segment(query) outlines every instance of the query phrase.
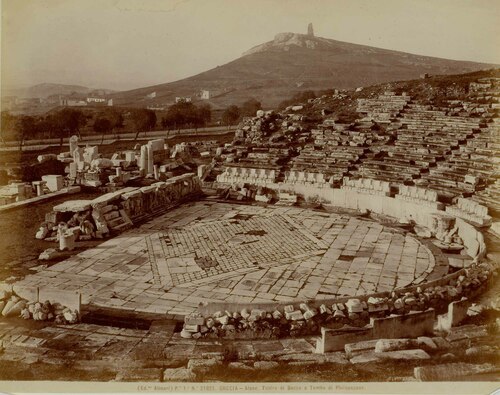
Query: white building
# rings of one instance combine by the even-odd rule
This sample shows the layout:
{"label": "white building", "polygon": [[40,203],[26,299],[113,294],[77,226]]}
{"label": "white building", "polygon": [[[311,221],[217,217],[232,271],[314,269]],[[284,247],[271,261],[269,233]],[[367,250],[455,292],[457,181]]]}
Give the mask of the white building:
{"label": "white building", "polygon": [[86,99],[88,103],[102,103],[106,102],[106,100],[105,98],[95,97],[87,97],[87,99]]}
{"label": "white building", "polygon": [[200,96],[202,100],[209,100],[211,98],[211,94],[209,90],[201,90],[201,92]]}

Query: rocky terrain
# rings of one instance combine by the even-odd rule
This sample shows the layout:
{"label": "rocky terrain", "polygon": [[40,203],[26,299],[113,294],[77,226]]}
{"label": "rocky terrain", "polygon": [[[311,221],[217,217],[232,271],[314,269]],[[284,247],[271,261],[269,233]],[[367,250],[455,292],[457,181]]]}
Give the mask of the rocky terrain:
{"label": "rocky terrain", "polygon": [[[487,64],[428,57],[355,44],[309,35],[294,33],[280,33],[271,41],[255,47],[244,53],[242,57],[223,65],[183,80],[113,94],[116,104],[123,105],[144,106],[151,102],[159,103],[171,101],[177,96],[189,96],[196,100],[201,89],[212,91],[212,98],[206,101],[216,108],[224,107],[230,104],[239,104],[252,97],[262,102],[265,107],[274,107],[295,93],[306,90],[341,89],[349,89],[368,86],[385,82],[418,78],[420,74],[427,73],[433,75],[462,73],[492,68],[496,66]],[[145,96],[156,91],[156,97],[153,101]]]}

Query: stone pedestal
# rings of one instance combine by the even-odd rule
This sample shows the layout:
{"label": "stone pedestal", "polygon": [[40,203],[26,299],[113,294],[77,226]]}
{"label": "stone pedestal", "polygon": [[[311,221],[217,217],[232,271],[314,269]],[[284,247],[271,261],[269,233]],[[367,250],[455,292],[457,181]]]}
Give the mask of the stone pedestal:
{"label": "stone pedestal", "polygon": [[203,177],[205,170],[207,166],[202,164],[203,165],[199,165],[197,171],[198,177],[201,179]]}
{"label": "stone pedestal", "polygon": [[154,174],[154,164],[153,149],[149,144],[147,147],[148,154],[147,159],[147,174]]}
{"label": "stone pedestal", "polygon": [[74,155],[73,154],[76,148],[78,148],[78,136],[74,135],[69,138],[69,149],[70,155]]}
{"label": "stone pedestal", "polygon": [[141,147],[139,163],[139,167],[141,171],[143,174],[147,172],[148,162],[148,147],[145,145],[141,146]]}
{"label": "stone pedestal", "polygon": [[59,246],[60,251],[68,250],[70,251],[74,249],[75,245],[75,241],[76,237],[74,233],[70,231],[67,231],[60,235]]}
{"label": "stone pedestal", "polygon": [[69,164],[69,178],[71,179],[75,179],[77,176],[77,163],[73,162]]}
{"label": "stone pedestal", "polygon": [[63,180],[63,176],[59,175],[44,175],[46,176],[42,176],[42,181],[45,181],[48,188],[51,192],[55,192],[61,190],[64,186]]}
{"label": "stone pedestal", "polygon": [[45,194],[44,193],[43,187],[45,183],[44,181],[34,181],[33,184],[36,188],[36,190],[37,196],[41,196]]}

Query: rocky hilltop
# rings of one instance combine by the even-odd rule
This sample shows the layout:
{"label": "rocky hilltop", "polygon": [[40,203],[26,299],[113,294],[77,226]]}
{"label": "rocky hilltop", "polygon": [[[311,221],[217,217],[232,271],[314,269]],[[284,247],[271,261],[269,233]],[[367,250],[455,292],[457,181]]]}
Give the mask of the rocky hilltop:
{"label": "rocky hilltop", "polygon": [[[222,108],[232,104],[240,104],[252,97],[262,102],[265,107],[274,107],[283,100],[300,91],[308,90],[341,89],[350,89],[369,86],[387,82],[414,79],[423,74],[436,75],[457,74],[492,68],[496,65],[473,62],[452,60],[412,54],[339,41],[315,36],[311,25],[308,34],[290,33],[278,33],[273,40],[257,46],[244,53],[242,57],[226,64],[182,80],[115,94],[116,102],[125,105],[145,106],[153,104],[164,105],[172,102],[177,97],[190,97],[195,101],[201,99],[200,94],[201,90],[210,91],[210,99],[206,101],[215,108]],[[147,98],[152,92],[156,93],[154,99]]]}

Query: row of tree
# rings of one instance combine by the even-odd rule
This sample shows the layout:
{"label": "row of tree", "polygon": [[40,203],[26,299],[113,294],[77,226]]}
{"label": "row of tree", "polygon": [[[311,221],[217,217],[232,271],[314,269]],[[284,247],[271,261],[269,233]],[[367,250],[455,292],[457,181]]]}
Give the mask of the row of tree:
{"label": "row of tree", "polygon": [[[14,116],[8,113],[2,112],[1,128],[2,132],[9,130],[13,131],[15,139],[19,142],[19,149],[21,149],[26,139],[38,136],[47,136],[50,138],[60,138],[60,144],[62,145],[63,138],[75,134],[80,135],[80,130],[87,122],[87,117],[81,110],[65,108],[61,110],[44,116],[32,116],[28,115]],[[5,137],[2,134],[2,139]]]}
{"label": "row of tree", "polygon": [[[5,140],[5,131],[12,131],[14,139],[19,142],[19,149],[21,150],[25,140],[39,137],[52,138],[59,138],[62,146],[63,139],[75,134],[80,136],[80,131],[85,127],[90,126],[95,133],[101,135],[101,145],[105,135],[124,127],[124,117],[121,111],[111,108],[106,109],[94,116],[77,108],[64,108],[43,116],[34,116],[26,115],[14,116],[7,112],[1,112],[1,138]],[[169,107],[166,114],[161,120],[161,126],[166,129],[195,128],[204,127],[212,121],[212,109],[207,103],[197,106],[192,103],[180,102]],[[245,116],[255,116],[256,112],[261,109],[261,103],[254,99],[246,101],[241,107],[233,105],[226,108],[221,115],[221,122],[225,125],[233,125]],[[135,139],[137,139],[140,133],[145,133],[154,129],[157,124],[157,117],[155,111],[147,109],[136,109],[129,112],[130,122],[136,133]]]}

